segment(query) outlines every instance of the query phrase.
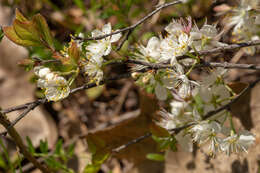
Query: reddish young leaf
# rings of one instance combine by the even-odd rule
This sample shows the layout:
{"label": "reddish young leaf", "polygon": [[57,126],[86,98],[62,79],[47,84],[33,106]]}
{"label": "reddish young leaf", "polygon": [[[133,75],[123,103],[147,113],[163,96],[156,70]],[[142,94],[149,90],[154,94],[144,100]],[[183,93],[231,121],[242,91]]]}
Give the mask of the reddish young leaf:
{"label": "reddish young leaf", "polygon": [[39,33],[35,28],[32,22],[29,21],[23,22],[16,20],[13,23],[13,27],[17,35],[23,40],[28,40],[36,43],[41,44],[41,39],[40,41]]}
{"label": "reddish young leaf", "polygon": [[40,43],[36,42],[29,40],[24,40],[19,37],[16,33],[13,27],[14,26],[6,26],[8,27],[3,27],[3,29],[5,36],[15,43],[22,46],[39,46],[39,44]]}
{"label": "reddish young leaf", "polygon": [[25,22],[29,20],[23,16],[21,12],[17,9],[16,8],[16,12],[15,19],[21,22]]}
{"label": "reddish young leaf", "polygon": [[50,48],[54,48],[53,39],[47,23],[45,19],[42,15],[38,14],[34,16],[33,17],[32,19],[32,23],[36,24],[35,25],[35,26],[39,32],[41,39],[45,41],[48,45]]}

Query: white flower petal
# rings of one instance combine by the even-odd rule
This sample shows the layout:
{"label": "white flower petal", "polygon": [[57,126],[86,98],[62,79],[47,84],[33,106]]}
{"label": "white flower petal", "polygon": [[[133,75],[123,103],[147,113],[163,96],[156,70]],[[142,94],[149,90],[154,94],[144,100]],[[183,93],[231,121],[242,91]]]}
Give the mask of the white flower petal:
{"label": "white flower petal", "polygon": [[158,81],[156,84],[155,91],[155,93],[158,99],[161,100],[166,100],[167,98],[167,89],[161,85],[160,85]]}
{"label": "white flower petal", "polygon": [[111,26],[111,25],[112,24],[108,23],[104,25],[102,29],[102,32],[105,34],[110,34],[112,29]]}
{"label": "white flower petal", "polygon": [[110,42],[112,43],[116,42],[121,38],[122,34],[120,33],[116,34],[115,34],[111,36],[111,38]]}

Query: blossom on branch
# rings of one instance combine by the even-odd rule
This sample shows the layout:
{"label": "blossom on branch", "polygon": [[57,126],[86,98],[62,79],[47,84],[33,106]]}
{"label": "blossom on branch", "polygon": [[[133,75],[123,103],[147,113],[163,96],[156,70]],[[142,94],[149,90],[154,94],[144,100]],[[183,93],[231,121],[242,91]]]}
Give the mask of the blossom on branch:
{"label": "blossom on branch", "polygon": [[[111,43],[117,42],[120,38],[121,37],[121,33],[120,33],[110,36],[106,37],[103,39],[98,40],[94,43],[92,43],[86,47],[86,50],[89,51],[90,55],[94,55],[105,56],[111,53],[112,47]],[[109,34],[112,32],[111,24],[110,23],[103,25],[102,31],[101,31],[97,29],[91,32],[92,36],[92,37],[96,37],[104,35]]]}
{"label": "blossom on branch", "polygon": [[44,90],[44,93],[46,97],[49,101],[57,101],[65,98],[69,95],[70,91],[70,89],[69,84],[65,78],[54,73],[49,70],[51,69],[41,66],[37,66],[39,67],[35,67],[34,70],[35,73],[39,78],[37,82],[37,86]]}

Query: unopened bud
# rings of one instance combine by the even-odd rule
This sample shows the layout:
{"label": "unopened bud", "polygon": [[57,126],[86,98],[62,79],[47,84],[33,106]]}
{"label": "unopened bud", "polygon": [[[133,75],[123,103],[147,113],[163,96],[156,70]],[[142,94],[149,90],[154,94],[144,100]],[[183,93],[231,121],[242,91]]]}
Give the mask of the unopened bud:
{"label": "unopened bud", "polygon": [[150,78],[149,76],[145,76],[142,78],[142,82],[145,84],[147,84],[149,82]]}
{"label": "unopened bud", "polygon": [[140,75],[140,73],[136,72],[132,72],[134,73],[131,73],[132,78],[137,79]]}

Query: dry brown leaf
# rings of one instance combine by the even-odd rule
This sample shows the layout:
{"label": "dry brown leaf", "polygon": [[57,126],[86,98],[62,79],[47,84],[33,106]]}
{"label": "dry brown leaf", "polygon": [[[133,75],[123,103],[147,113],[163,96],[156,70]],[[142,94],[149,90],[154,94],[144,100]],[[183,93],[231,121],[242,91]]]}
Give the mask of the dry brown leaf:
{"label": "dry brown leaf", "polygon": [[[104,141],[104,147],[97,147],[104,151],[108,151],[127,143],[132,140],[137,138],[149,132],[149,128],[152,121],[152,117],[156,112],[159,108],[155,97],[150,95],[141,93],[141,103],[140,107],[141,111],[140,115],[122,122],[121,123],[105,129],[90,133],[87,138],[89,137],[93,138],[93,136],[100,141],[102,140],[102,142],[96,142],[100,144]],[[123,158],[135,163],[139,163],[146,159],[146,153],[156,152],[156,144],[150,137],[136,144],[134,144],[121,151],[117,154],[115,156],[119,158],[124,159]]]}

